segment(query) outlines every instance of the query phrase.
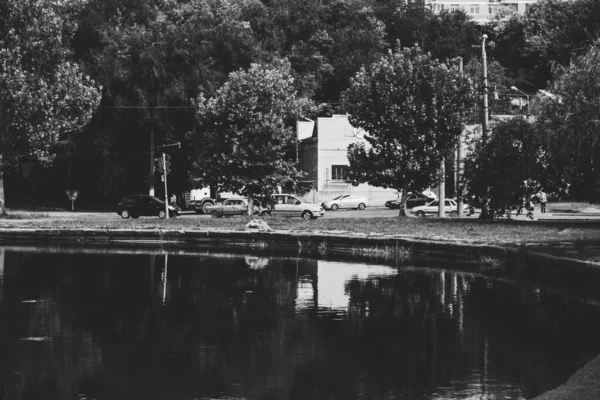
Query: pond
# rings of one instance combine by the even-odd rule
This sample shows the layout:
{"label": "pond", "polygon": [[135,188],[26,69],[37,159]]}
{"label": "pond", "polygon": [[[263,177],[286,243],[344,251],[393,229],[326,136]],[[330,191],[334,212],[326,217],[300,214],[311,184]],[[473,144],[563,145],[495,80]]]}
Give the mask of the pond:
{"label": "pond", "polygon": [[600,306],[589,299],[552,287],[512,282],[447,270],[280,256],[264,256],[195,251],[64,249],[36,247],[0,247],[0,399],[173,399],[527,399],[559,385],[587,361],[599,354]]}

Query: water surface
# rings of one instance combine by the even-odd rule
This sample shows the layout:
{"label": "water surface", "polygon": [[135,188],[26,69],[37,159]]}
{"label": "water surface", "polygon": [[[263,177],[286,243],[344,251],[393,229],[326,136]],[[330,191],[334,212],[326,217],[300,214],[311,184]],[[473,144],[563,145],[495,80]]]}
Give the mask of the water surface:
{"label": "water surface", "polygon": [[178,254],[163,252],[126,251],[98,252],[91,250],[61,251],[39,248],[0,248],[0,399],[330,399],[526,399],[555,387],[600,351],[598,347],[600,309],[596,303],[549,288],[519,284],[450,271],[324,260],[213,253]]}

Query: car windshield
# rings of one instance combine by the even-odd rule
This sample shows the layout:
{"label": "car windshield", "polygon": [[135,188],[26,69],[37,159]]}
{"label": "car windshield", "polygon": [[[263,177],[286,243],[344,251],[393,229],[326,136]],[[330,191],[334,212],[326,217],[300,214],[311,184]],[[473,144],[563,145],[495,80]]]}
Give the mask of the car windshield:
{"label": "car windshield", "polygon": [[431,202],[427,205],[430,206],[438,206],[439,204],[438,200],[435,200]]}
{"label": "car windshield", "polygon": [[332,200],[339,200],[345,197],[344,195],[342,195],[340,196],[336,197]]}

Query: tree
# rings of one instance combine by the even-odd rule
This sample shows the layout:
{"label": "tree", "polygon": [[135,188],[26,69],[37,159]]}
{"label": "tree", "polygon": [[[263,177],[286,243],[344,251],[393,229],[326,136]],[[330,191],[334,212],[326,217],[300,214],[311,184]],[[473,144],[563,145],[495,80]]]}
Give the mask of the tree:
{"label": "tree", "polygon": [[516,118],[509,121],[500,123],[494,126],[490,136],[486,143],[476,142],[474,152],[475,156],[467,160],[465,167],[468,192],[483,203],[482,208],[483,219],[500,217],[519,207],[524,195],[527,199],[541,189],[542,163],[544,153],[540,146],[534,127],[528,122],[520,118]]}
{"label": "tree", "polygon": [[72,2],[55,2],[47,0],[8,0],[4,5],[0,27],[0,101],[0,214],[6,214],[3,173],[4,168],[14,165],[27,156],[47,164],[55,157],[54,148],[65,134],[82,130],[91,117],[100,100],[99,89],[94,82],[80,70],[77,64],[72,62],[68,50],[68,40],[75,27],[70,18],[74,10]]}
{"label": "tree", "polygon": [[533,86],[541,89],[551,80],[558,66],[567,66],[573,56],[584,54],[587,49],[600,35],[600,21],[598,17],[600,10],[600,3],[595,0],[581,0],[565,2],[560,0],[542,0],[533,4],[524,15],[514,15],[507,18],[494,20],[489,26],[490,39],[495,41],[498,45],[493,54],[503,65],[509,69],[515,78],[519,77]]}
{"label": "tree", "polygon": [[363,68],[353,79],[350,87],[344,94],[344,102],[350,115],[349,120],[356,127],[363,129],[368,146],[360,143],[349,146],[348,155],[350,164],[349,179],[352,184],[367,182],[373,185],[401,189],[402,195],[401,216],[405,215],[406,198],[409,190],[417,191],[426,188],[437,180],[442,159],[450,155],[463,126],[463,119],[470,107],[474,104],[473,87],[471,80],[459,72],[457,68],[449,67],[425,54],[418,47],[399,49],[390,53],[368,68]]}
{"label": "tree", "polygon": [[571,175],[566,179],[571,183],[574,194],[597,201],[600,195],[598,188],[600,183],[600,41],[598,39],[585,55],[575,58],[568,67],[562,69],[557,78],[548,89],[555,97],[542,97],[541,112],[538,120],[540,136],[555,168]]}
{"label": "tree", "polygon": [[293,86],[289,61],[279,60],[268,65],[254,64],[246,71],[241,70],[231,73],[227,81],[212,98],[206,98],[201,93],[195,102],[197,110],[197,127],[188,137],[195,147],[194,165],[202,174],[199,179],[214,186],[219,185],[221,189],[249,197],[249,213],[251,213],[254,198],[264,198],[275,192],[278,186],[296,183],[302,176],[296,165],[296,149],[295,122],[310,106],[309,102],[296,96]]}

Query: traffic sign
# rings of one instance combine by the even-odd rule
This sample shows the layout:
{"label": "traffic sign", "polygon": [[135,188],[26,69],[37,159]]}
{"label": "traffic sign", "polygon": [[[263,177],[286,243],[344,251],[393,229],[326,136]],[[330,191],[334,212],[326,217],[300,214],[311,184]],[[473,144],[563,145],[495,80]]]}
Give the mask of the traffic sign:
{"label": "traffic sign", "polygon": [[74,209],[74,201],[78,198],[79,192],[79,190],[67,190],[65,191],[69,199],[70,201],[71,199],[72,206],[71,211],[75,210]]}

